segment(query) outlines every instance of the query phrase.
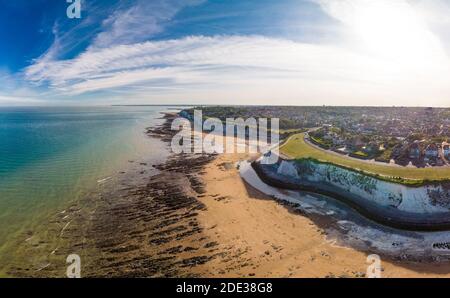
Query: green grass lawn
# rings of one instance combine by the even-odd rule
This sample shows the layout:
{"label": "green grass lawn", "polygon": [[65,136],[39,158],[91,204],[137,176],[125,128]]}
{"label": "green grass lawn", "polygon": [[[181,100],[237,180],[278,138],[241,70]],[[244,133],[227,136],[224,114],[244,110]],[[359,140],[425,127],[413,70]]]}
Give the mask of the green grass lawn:
{"label": "green grass lawn", "polygon": [[313,141],[321,146],[322,146],[326,149],[329,149],[330,147],[330,143],[328,143],[322,139],[320,138],[318,138],[311,136],[312,141]]}
{"label": "green grass lawn", "polygon": [[355,156],[362,158],[368,158],[368,154],[365,153],[361,151],[357,151],[353,153]]}
{"label": "green grass lawn", "polygon": [[363,172],[372,176],[376,176],[389,181],[412,185],[419,185],[430,182],[434,182],[450,180],[450,167],[416,168],[375,164],[331,153],[325,152],[312,146],[304,141],[305,133],[294,135],[285,142],[280,148],[280,152],[290,158],[295,159],[300,159],[309,158],[324,162],[330,163],[350,169]]}

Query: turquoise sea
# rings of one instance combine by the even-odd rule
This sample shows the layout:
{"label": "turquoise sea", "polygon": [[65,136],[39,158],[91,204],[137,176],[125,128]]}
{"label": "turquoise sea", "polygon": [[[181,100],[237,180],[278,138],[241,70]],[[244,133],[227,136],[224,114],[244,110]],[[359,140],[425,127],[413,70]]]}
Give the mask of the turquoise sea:
{"label": "turquoise sea", "polygon": [[160,112],[169,109],[164,107],[79,107],[73,108],[52,107],[22,108],[0,108],[0,255],[6,256],[8,244],[17,235],[49,214],[62,207],[70,201],[75,200],[94,187],[100,181],[115,173],[130,160],[145,157],[154,157],[155,161],[163,157],[164,145],[159,141],[145,136],[145,128],[162,122]]}

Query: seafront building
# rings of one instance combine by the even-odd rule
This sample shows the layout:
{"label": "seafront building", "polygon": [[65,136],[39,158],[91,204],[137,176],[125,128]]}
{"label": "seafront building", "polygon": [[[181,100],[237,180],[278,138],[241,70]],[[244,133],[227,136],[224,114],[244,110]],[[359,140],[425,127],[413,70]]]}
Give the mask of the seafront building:
{"label": "seafront building", "polygon": [[409,157],[412,159],[416,159],[420,158],[421,153],[420,150],[419,144],[416,142],[412,144],[411,144],[409,152]]}
{"label": "seafront building", "polygon": [[443,143],[443,153],[445,158],[449,159],[450,157],[450,145],[447,143]]}

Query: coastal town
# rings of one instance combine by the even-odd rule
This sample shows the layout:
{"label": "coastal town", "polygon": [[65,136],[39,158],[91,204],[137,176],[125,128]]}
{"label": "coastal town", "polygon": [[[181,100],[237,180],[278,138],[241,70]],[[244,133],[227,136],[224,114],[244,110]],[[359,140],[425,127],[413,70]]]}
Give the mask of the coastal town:
{"label": "coastal town", "polygon": [[323,123],[320,128],[309,133],[311,143],[320,146],[321,148],[359,159],[370,160],[387,163],[393,163],[404,166],[426,167],[433,166],[448,166],[450,159],[450,148],[449,143],[450,130],[448,110],[427,108],[423,109],[402,108],[400,113],[393,113],[387,107],[382,114],[366,113],[357,118],[349,119],[345,121],[332,121],[328,123]]}
{"label": "coastal town", "polygon": [[[286,106],[270,107],[255,106],[237,107],[209,107],[198,107],[206,117],[214,117],[224,120],[229,117],[236,118],[260,117],[280,119],[280,129],[283,136],[303,130],[310,129],[308,140],[313,144],[327,150],[351,157],[364,160],[373,160],[384,163],[418,167],[450,166],[450,109],[440,108],[410,107],[331,107],[327,106],[317,107],[290,107]],[[185,110],[186,115],[192,114],[193,109]]]}
{"label": "coastal town", "polygon": [[413,165],[418,167],[433,166],[443,166],[449,164],[450,152],[448,139],[440,140],[435,137],[431,137],[412,135],[406,138],[400,137],[372,136],[347,133],[343,133],[342,129],[326,125],[310,134],[309,142],[319,146],[324,149],[331,150],[341,154],[360,159],[369,160],[373,159],[380,162],[393,163],[401,165]]}

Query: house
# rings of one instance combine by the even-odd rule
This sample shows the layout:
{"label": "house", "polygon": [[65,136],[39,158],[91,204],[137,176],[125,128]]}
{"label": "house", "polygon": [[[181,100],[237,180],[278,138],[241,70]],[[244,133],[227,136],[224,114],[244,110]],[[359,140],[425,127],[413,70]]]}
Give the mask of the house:
{"label": "house", "polygon": [[325,134],[323,137],[324,140],[328,141],[332,141],[333,140],[333,136],[332,135],[328,133],[329,134]]}
{"label": "house", "polygon": [[435,144],[429,144],[426,148],[425,152],[425,156],[428,158],[437,158],[439,153],[438,152],[438,146]]}
{"label": "house", "polygon": [[446,143],[444,143],[443,146],[443,153],[445,157],[445,158],[449,159],[450,157],[450,145]]}
{"label": "house", "polygon": [[376,143],[372,142],[371,141],[368,145],[364,146],[362,150],[366,153],[370,155],[375,153],[379,150],[380,146]]}
{"label": "house", "polygon": [[360,148],[365,145],[365,144],[360,136],[356,136],[358,137],[353,138],[351,142],[351,146],[354,148]]}
{"label": "house", "polygon": [[420,158],[421,154],[419,145],[416,141],[415,143],[411,144],[409,148],[409,158],[412,159],[416,159]]}
{"label": "house", "polygon": [[340,146],[345,144],[345,140],[341,139],[339,136],[335,136],[333,139],[333,144],[337,146]]}

